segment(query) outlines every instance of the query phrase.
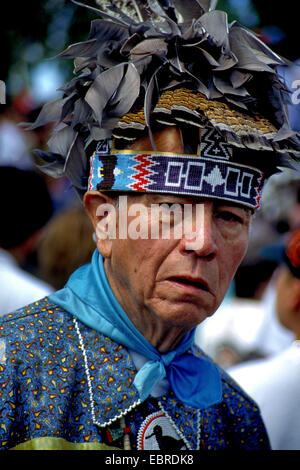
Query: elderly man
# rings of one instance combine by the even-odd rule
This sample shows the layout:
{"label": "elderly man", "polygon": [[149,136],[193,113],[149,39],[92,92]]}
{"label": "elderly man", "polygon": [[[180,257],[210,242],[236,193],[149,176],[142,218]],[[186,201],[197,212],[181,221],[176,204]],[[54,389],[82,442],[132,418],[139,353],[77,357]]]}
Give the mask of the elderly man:
{"label": "elderly man", "polygon": [[[63,55],[74,57],[77,77],[63,88],[65,95],[60,101],[46,105],[33,127],[50,120],[59,121],[49,144],[51,152],[38,152],[46,163],[42,169],[55,176],[67,174],[83,199],[95,230],[97,245],[91,264],[82,267],[71,276],[64,289],[5,317],[0,327],[1,375],[1,440],[3,448],[32,449],[59,448],[189,450],[218,449],[269,449],[268,438],[256,404],[216,365],[194,345],[194,328],[218,308],[247,249],[251,216],[258,207],[264,180],[287,162],[289,155],[299,155],[299,138],[289,127],[285,113],[277,111],[284,108],[284,93],[274,67],[284,62],[247,30],[237,25],[228,26],[225,13],[214,11],[210,2],[197,0],[150,3],[146,9],[142,2],[134,2],[137,16],[128,16],[112,2],[111,11],[99,11],[104,19],[93,21],[89,41],[69,47]],[[267,117],[276,111],[272,123]]]}

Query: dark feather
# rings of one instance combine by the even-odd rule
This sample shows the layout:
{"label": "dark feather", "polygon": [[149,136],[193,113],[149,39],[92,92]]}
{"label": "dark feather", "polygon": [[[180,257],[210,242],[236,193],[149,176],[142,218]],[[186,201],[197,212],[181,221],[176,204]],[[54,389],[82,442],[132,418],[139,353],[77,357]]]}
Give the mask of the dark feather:
{"label": "dark feather", "polygon": [[139,95],[140,89],[140,77],[135,66],[131,64],[129,64],[126,71],[121,83],[118,89],[110,101],[111,110],[110,108],[109,112],[109,116],[117,117],[118,120],[126,114],[131,108],[135,102]]}
{"label": "dark feather", "polygon": [[80,99],[75,102],[74,107],[74,111],[72,121],[72,127],[75,128],[80,127],[84,127],[84,124],[88,122],[92,119],[92,112],[90,106],[83,100],[85,99]]}
{"label": "dark feather", "polygon": [[161,65],[152,76],[149,82],[148,86],[146,90],[144,102],[144,111],[146,124],[149,130],[149,135],[153,149],[154,150],[156,150],[156,145],[153,136],[151,128],[150,118],[151,112],[153,105],[153,96],[157,78],[158,74],[160,73],[163,68],[163,65]]}
{"label": "dark feather", "polygon": [[70,147],[66,160],[64,168],[64,173],[72,182],[75,188],[84,189],[82,185],[82,176],[88,174],[88,170],[89,162],[80,137],[79,134],[76,134]]}
{"label": "dark feather", "polygon": [[253,70],[266,71],[272,73],[271,65],[281,65],[287,63],[271,50],[261,41],[246,29],[235,24],[230,28],[229,35],[232,52],[238,57],[240,67],[243,68]]}
{"label": "dark feather", "polygon": [[66,49],[54,57],[55,58],[64,57],[69,58],[82,57],[86,57],[91,55],[99,46],[96,39],[90,39],[90,40],[83,42],[78,43],[71,45]]}
{"label": "dark feather", "polygon": [[61,156],[61,155],[49,152],[43,151],[39,149],[36,149],[32,152],[37,155],[44,163],[38,164],[38,167],[45,173],[54,178],[58,178],[64,176],[64,166],[65,160]]}
{"label": "dark feather", "polygon": [[63,106],[69,98],[67,97],[63,99],[58,99],[48,103],[44,105],[35,122],[30,125],[27,129],[32,130],[45,125],[49,123],[55,122],[60,120],[61,116],[62,108]]}
{"label": "dark feather", "polygon": [[70,126],[66,124],[61,124],[63,125],[57,126],[47,143],[49,148],[52,153],[61,155],[62,157],[66,158],[70,147],[76,135],[76,132]]}
{"label": "dark feather", "polygon": [[160,38],[154,38],[152,39],[147,39],[141,42],[131,49],[130,54],[131,59],[133,60],[152,54],[162,58],[167,56],[168,47],[164,39]]}
{"label": "dark feather", "polygon": [[214,10],[216,6],[218,0],[196,0],[203,9],[203,13],[205,13]]}
{"label": "dark feather", "polygon": [[112,0],[110,0],[110,5],[107,6],[107,8],[118,15],[117,17],[119,17],[128,25],[132,25],[136,24],[136,22],[122,11],[120,8],[118,8]]}
{"label": "dark feather", "polygon": [[150,15],[148,10],[144,4],[142,0],[132,0],[132,3],[134,7],[138,18],[140,22],[150,21],[151,19],[151,15]]}
{"label": "dark feather", "polygon": [[205,29],[209,36],[211,42],[221,49],[224,54],[230,54],[230,47],[228,33],[228,25],[227,16],[225,12],[219,11],[214,11],[204,14],[201,18],[201,24]]}
{"label": "dark feather", "polygon": [[86,8],[102,17],[103,18],[111,20],[115,23],[119,24],[123,26],[129,26],[127,23],[120,19],[103,11],[98,9],[82,3],[75,0],[71,0],[72,2],[73,3],[81,7],[82,7]]}
{"label": "dark feather", "polygon": [[221,95],[226,95],[230,94],[242,97],[250,96],[248,91],[244,87],[240,86],[241,87],[233,88],[232,86],[228,81],[224,80],[218,76],[216,74],[213,78],[213,80],[215,87],[223,94]]}
{"label": "dark feather", "polygon": [[125,65],[121,63],[121,65],[105,71],[99,74],[89,89],[85,97],[86,101],[93,110],[98,121],[101,128],[103,113],[105,108],[108,104],[113,95],[117,90],[121,82],[124,75]]}
{"label": "dark feather", "polygon": [[203,7],[200,4],[197,0],[193,0],[190,2],[185,1],[187,0],[174,0],[174,5],[176,9],[182,17],[183,21],[186,22],[190,22],[194,20],[192,19],[198,18],[203,15],[204,11]]}
{"label": "dark feather", "polygon": [[167,12],[164,9],[158,0],[148,0],[149,8],[159,17],[163,18],[166,22],[170,29],[170,32],[175,35],[180,34],[180,30],[175,19],[168,16]]}

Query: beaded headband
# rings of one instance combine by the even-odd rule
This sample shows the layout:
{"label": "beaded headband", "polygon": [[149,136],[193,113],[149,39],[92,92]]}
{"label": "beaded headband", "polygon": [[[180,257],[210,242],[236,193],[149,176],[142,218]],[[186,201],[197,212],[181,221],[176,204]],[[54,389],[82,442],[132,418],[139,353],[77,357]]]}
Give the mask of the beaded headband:
{"label": "beaded headband", "polygon": [[214,198],[241,204],[255,210],[259,207],[264,179],[264,174],[259,169],[230,161],[232,150],[225,141],[220,139],[214,129],[207,129],[202,132],[200,151],[199,155],[176,154],[165,152],[139,152],[131,150],[117,150],[113,151],[101,143],[97,148],[91,159],[90,168],[91,168],[88,189],[93,190],[105,191],[109,190],[122,191],[165,193]]}

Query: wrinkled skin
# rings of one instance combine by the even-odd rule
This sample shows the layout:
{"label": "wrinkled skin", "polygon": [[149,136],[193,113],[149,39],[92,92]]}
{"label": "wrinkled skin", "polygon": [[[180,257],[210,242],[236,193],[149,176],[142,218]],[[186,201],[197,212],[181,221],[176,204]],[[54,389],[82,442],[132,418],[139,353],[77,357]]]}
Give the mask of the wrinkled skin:
{"label": "wrinkled skin", "polygon": [[[145,194],[138,196],[129,196],[128,207],[137,202],[146,206],[143,223],[148,224],[149,232],[153,222],[150,217],[145,218],[145,214],[150,212],[151,204],[193,204],[201,204],[202,210],[201,226],[197,228],[201,241],[198,248],[190,249],[191,238],[189,234],[184,233],[179,240],[172,236],[167,239],[130,239],[98,239],[97,247],[105,260],[105,268],[109,283],[116,297],[134,324],[159,351],[165,352],[175,347],[182,336],[216,311],[223,299],[237,269],[247,251],[251,213],[248,209],[222,201],[193,197],[153,194]],[[98,221],[97,210],[100,204],[112,202],[108,195],[93,190],[85,194],[85,205],[96,230]],[[179,131],[172,129],[171,142],[167,142],[165,146],[161,144],[158,150],[182,152],[182,144]],[[141,144],[136,144],[139,150],[149,148],[145,138]],[[128,225],[132,222],[136,216],[128,215]],[[193,213],[193,228],[197,222]],[[174,229],[175,223],[171,215],[171,221]]]}

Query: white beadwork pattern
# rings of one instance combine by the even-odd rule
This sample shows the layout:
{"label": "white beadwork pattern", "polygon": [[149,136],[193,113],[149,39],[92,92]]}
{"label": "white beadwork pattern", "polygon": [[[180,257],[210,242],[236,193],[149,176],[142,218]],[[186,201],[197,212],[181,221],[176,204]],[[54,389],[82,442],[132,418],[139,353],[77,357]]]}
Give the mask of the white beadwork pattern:
{"label": "white beadwork pattern", "polygon": [[[190,444],[186,439],[183,433],[179,430],[174,422],[170,416],[166,411],[163,406],[161,402],[159,401],[158,403],[160,408],[163,412],[168,418],[172,424],[176,431],[180,436],[189,450],[193,450]],[[200,449],[201,429],[201,414],[199,410],[197,410],[197,448],[194,450],[198,450]]]}
{"label": "white beadwork pattern", "polygon": [[93,423],[100,427],[106,427],[110,425],[125,415],[141,403],[140,399],[135,402],[128,408],[123,412],[119,414],[112,419],[102,424],[97,421],[95,416],[94,401],[91,382],[90,374],[88,364],[87,354],[84,345],[82,336],[79,327],[77,320],[74,318],[73,320],[75,327],[79,340],[81,350],[83,354],[85,371],[87,379],[90,403],[92,418]]}

